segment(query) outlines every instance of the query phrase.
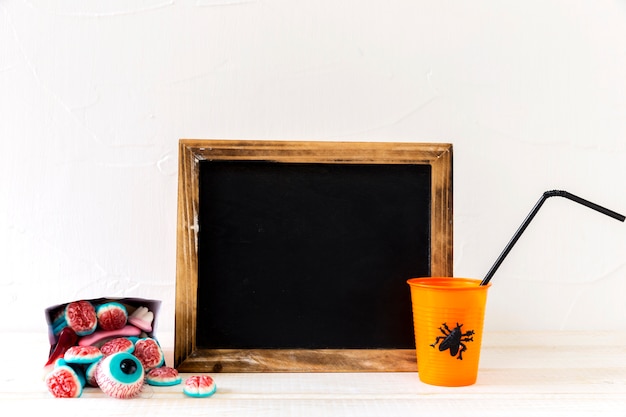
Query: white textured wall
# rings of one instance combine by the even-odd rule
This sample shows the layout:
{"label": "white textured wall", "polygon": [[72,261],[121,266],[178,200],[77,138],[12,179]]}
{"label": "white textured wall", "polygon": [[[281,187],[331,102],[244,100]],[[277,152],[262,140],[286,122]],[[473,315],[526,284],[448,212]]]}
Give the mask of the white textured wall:
{"label": "white textured wall", "polygon": [[[179,138],[221,138],[449,142],[454,143],[455,275],[482,277],[544,190],[563,189],[621,212],[626,210],[626,1],[561,1],[275,0],[109,0],[1,0],[0,5],[0,325],[0,330],[46,331],[42,309],[52,304],[99,296],[137,296],[164,300],[159,331],[173,332],[174,320],[177,145]],[[565,199],[550,199],[494,278],[488,305],[487,329],[626,329],[626,226]]]}

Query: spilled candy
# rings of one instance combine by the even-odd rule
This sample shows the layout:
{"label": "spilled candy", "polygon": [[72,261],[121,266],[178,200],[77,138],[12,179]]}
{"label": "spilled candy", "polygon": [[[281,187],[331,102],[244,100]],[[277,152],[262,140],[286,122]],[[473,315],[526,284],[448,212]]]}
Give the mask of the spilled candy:
{"label": "spilled candy", "polygon": [[[148,300],[146,305],[136,304],[142,299],[127,299],[116,301],[104,298],[97,300],[81,300],[47,309],[51,340],[51,347],[49,357],[44,367],[44,381],[49,392],[56,398],[79,398],[83,393],[85,387],[98,388],[112,398],[127,399],[138,397],[145,384],[161,387],[182,384],[182,379],[175,368],[166,366],[163,352],[158,342],[152,335],[155,314],[147,306],[159,304]],[[217,390],[212,378],[206,375],[188,377],[183,388],[183,393],[190,397],[209,397]]]}

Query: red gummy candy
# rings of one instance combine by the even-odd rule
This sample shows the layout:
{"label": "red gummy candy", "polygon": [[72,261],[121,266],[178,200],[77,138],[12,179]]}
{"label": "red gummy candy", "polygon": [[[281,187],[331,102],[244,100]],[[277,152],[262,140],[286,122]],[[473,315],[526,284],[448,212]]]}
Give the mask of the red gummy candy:
{"label": "red gummy candy", "polygon": [[95,309],[89,301],[82,300],[84,301],[76,301],[68,304],[66,308],[66,318],[68,325],[76,331],[77,335],[82,336],[90,334],[94,332],[97,326],[97,318]]}
{"label": "red gummy candy", "polygon": [[73,364],[90,364],[97,361],[101,359],[103,355],[99,348],[95,346],[71,346],[66,352],[64,356],[65,362]]}
{"label": "red gummy candy", "polygon": [[125,352],[132,353],[134,350],[134,343],[130,339],[123,337],[119,337],[108,341],[101,346],[100,350],[105,357],[118,352]]}
{"label": "red gummy candy", "polygon": [[164,355],[156,340],[149,338],[145,338],[143,339],[139,339],[135,344],[134,356],[138,358],[147,372],[153,368],[158,367],[164,363]]}
{"label": "red gummy candy", "polygon": [[52,366],[58,359],[63,357],[66,351],[71,347],[76,345],[78,340],[77,334],[74,330],[69,327],[64,327],[61,331],[59,335],[57,343],[50,355],[45,367]]}
{"label": "red gummy candy", "polygon": [[163,367],[154,368],[147,373],[145,378],[146,382],[150,385],[163,386],[167,386],[176,385],[180,383],[182,379],[177,370],[173,368],[166,366],[161,366]]}
{"label": "red gummy candy", "polygon": [[200,398],[204,397],[208,397],[212,395],[216,392],[216,385],[214,381],[210,376],[206,375],[195,375],[188,378],[185,382],[183,389],[183,393],[191,397],[196,397]]}
{"label": "red gummy candy", "polygon": [[79,378],[73,369],[68,366],[64,365],[56,368],[45,377],[45,382],[50,393],[57,398],[76,398],[81,396],[82,392],[82,384]]}
{"label": "red gummy candy", "polygon": [[96,312],[98,323],[101,329],[109,331],[123,328],[127,322],[127,313],[126,309],[123,305],[116,302],[110,302],[97,307]]}

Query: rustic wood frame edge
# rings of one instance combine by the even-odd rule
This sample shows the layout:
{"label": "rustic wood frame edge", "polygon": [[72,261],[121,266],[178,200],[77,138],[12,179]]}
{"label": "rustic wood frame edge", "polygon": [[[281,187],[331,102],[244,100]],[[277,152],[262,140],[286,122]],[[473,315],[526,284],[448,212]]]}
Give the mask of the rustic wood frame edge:
{"label": "rustic wood frame edge", "polygon": [[179,146],[175,323],[174,365],[180,372],[307,372],[416,371],[414,350],[398,349],[365,349],[325,350],[289,349],[279,350],[257,349],[246,350],[240,349],[216,350],[198,349],[196,345],[198,266],[197,246],[199,183],[199,162],[203,160],[253,160],[283,162],[338,163],[427,164],[432,166],[431,237],[431,276],[452,276],[453,236],[452,145],[447,143],[348,142],[270,141],[191,139],[180,139]]}

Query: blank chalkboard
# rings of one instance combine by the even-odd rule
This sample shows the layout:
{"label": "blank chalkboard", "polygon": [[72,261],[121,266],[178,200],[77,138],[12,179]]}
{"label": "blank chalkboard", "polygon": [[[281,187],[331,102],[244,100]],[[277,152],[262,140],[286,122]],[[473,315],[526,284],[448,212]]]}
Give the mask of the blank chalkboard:
{"label": "blank chalkboard", "polygon": [[440,275],[451,276],[451,145],[440,144],[182,140],[180,163],[175,365],[182,371],[299,371],[416,370],[408,277]]}

